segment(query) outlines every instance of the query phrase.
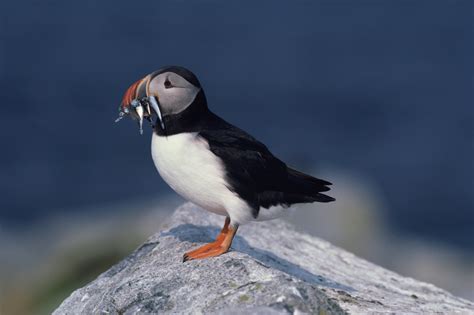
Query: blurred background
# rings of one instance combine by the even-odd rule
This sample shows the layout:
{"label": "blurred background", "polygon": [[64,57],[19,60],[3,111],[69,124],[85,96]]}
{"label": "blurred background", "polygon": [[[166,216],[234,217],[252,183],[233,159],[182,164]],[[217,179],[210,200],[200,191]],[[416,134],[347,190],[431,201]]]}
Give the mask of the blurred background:
{"label": "blurred background", "polygon": [[39,314],[51,312],[74,289],[90,281],[143,242],[182,201],[157,175],[150,154],[150,129],[141,137],[135,124],[127,120],[116,125],[117,107],[126,88],[134,81],[167,64],[183,65],[197,74],[204,88],[211,108],[227,120],[250,132],[290,165],[333,182],[335,204],[301,206],[286,218],[309,232],[401,274],[430,282],[466,299],[474,300],[474,215],[473,2],[469,0],[391,1],[173,1],[17,1],[0,2],[0,97],[4,106],[0,118],[1,145],[0,166],[0,314]]}

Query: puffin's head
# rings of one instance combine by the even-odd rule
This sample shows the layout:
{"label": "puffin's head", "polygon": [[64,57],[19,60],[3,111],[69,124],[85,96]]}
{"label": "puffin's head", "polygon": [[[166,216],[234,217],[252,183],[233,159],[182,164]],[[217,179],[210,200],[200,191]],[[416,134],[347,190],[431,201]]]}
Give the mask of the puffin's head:
{"label": "puffin's head", "polygon": [[163,68],[148,75],[132,84],[127,90],[124,95],[119,110],[119,118],[115,121],[118,121],[125,116],[129,115],[134,119],[138,121],[140,128],[140,133],[142,133],[142,123],[144,118],[153,123],[153,114],[157,115],[161,127],[165,130],[164,117],[171,115],[178,114],[186,110],[194,101],[197,95],[202,89],[197,77],[190,71],[182,67],[176,66],[170,66]]}

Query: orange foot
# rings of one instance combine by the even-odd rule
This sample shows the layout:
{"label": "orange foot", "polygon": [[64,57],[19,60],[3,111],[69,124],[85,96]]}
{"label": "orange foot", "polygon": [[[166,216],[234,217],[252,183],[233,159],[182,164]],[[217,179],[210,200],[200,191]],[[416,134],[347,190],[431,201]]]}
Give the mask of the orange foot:
{"label": "orange foot", "polygon": [[204,245],[196,249],[191,251],[184,254],[183,258],[183,262],[190,260],[197,259],[201,259],[211,257],[218,256],[228,251],[231,245],[233,239],[237,231],[238,226],[234,227],[230,226],[230,219],[231,218],[227,217],[224,226],[214,242]]}

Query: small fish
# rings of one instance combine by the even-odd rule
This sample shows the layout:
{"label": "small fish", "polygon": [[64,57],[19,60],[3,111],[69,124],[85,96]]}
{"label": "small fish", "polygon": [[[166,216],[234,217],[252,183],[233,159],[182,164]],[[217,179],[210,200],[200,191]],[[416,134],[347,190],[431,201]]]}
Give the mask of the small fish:
{"label": "small fish", "polygon": [[119,112],[119,116],[115,121],[115,123],[119,122],[122,118],[123,119],[126,114],[124,113],[126,112],[121,111]]}
{"label": "small fish", "polygon": [[144,111],[143,107],[140,102],[135,108],[136,113],[138,117],[139,131],[142,136],[143,133],[143,125]]}
{"label": "small fish", "polygon": [[161,112],[156,99],[154,96],[150,96],[152,97],[149,97],[149,101],[152,107],[156,113],[160,122],[160,124],[163,130],[165,130],[165,126],[163,121]]}
{"label": "small fish", "polygon": [[154,129],[153,116],[153,112],[157,115],[161,126],[163,130],[165,129],[164,124],[162,118],[161,111],[159,107],[158,102],[154,96],[150,96],[152,97],[147,97],[140,100],[136,99],[132,100],[129,107],[119,107],[119,117],[114,122],[118,122],[124,118],[125,116],[130,115],[132,119],[137,120],[139,126],[139,130],[140,134],[143,134],[143,118],[150,122],[150,124]]}

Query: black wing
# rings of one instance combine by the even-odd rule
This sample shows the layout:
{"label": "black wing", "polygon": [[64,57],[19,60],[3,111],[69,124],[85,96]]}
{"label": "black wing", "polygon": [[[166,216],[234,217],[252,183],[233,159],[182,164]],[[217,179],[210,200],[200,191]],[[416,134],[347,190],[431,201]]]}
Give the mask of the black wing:
{"label": "black wing", "polygon": [[288,206],[295,203],[304,203],[317,201],[322,202],[329,202],[335,199],[320,193],[328,190],[329,182],[315,178],[292,169],[272,154],[265,145],[238,128],[220,119],[212,124],[212,128],[201,130],[198,134],[208,141],[211,151],[223,160],[227,174],[227,180],[230,185],[229,189],[236,193],[252,207],[254,217],[257,217],[260,207],[268,208],[277,205],[283,205]]}

